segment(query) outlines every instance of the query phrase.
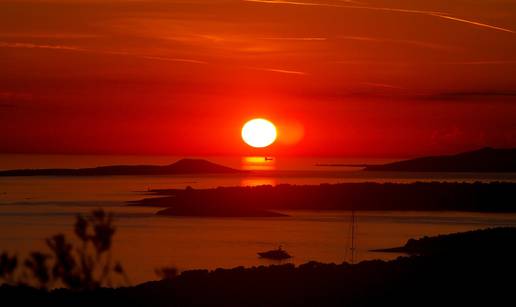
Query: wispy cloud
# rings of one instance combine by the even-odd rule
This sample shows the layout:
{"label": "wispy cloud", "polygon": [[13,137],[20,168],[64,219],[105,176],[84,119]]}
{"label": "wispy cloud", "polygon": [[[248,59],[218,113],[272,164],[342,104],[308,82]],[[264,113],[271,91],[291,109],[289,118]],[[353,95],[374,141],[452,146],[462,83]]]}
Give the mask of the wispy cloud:
{"label": "wispy cloud", "polygon": [[252,2],[268,4],[290,5],[309,6],[329,7],[350,9],[395,12],[413,14],[418,14],[436,17],[441,19],[450,20],[475,26],[504,32],[516,34],[516,31],[506,28],[476,21],[452,16],[445,12],[421,10],[405,9],[399,8],[379,7],[359,5],[343,5],[327,3],[304,2],[275,0],[241,0],[247,2]]}
{"label": "wispy cloud", "polygon": [[391,39],[385,38],[370,37],[356,36],[338,36],[337,39],[347,40],[351,40],[368,42],[381,43],[386,43],[401,44],[410,45],[418,47],[425,48],[444,50],[451,50],[455,49],[454,47],[443,45],[433,43],[414,40]]}
{"label": "wispy cloud", "polygon": [[182,58],[175,58],[156,56],[141,56],[141,57],[146,59],[164,61],[177,62],[181,62],[199,64],[207,64],[207,62],[198,60]]}
{"label": "wispy cloud", "polygon": [[469,91],[451,92],[447,92],[429,95],[426,96],[431,99],[448,100],[459,100],[475,98],[488,97],[516,97],[516,91],[491,90],[487,90],[483,91]]}
{"label": "wispy cloud", "polygon": [[73,46],[63,45],[56,45],[38,44],[30,43],[10,42],[0,42],[0,48],[16,48],[37,49],[47,49],[58,50],[79,51],[87,51],[86,49]]}
{"label": "wispy cloud", "polygon": [[278,73],[294,75],[307,75],[307,73],[299,71],[288,70],[284,69],[270,68],[250,67],[247,68],[249,69],[265,71],[273,72]]}
{"label": "wispy cloud", "polygon": [[393,61],[373,60],[356,60],[350,59],[352,60],[342,60],[332,61],[331,63],[343,65],[378,65],[397,66],[405,66],[409,65],[409,62],[403,61]]}
{"label": "wispy cloud", "polygon": [[509,103],[513,103],[516,99],[516,92],[511,90],[495,89],[484,89],[486,90],[472,91],[448,91],[432,93],[416,93],[409,96],[411,98],[421,101],[437,101],[460,102],[466,102],[468,103],[473,101],[480,102],[489,102],[493,100],[504,101]]}
{"label": "wispy cloud", "polygon": [[439,64],[454,65],[512,65],[516,64],[516,60],[479,60],[475,61],[467,61],[449,62],[445,62]]}
{"label": "wispy cloud", "polygon": [[269,40],[288,41],[325,41],[329,39],[325,37],[264,37],[259,39],[265,40]]}
{"label": "wispy cloud", "polygon": [[403,90],[407,88],[405,88],[400,86],[384,83],[370,82],[361,82],[360,84],[372,87],[387,89]]}
{"label": "wispy cloud", "polygon": [[8,42],[0,42],[0,48],[14,48],[37,49],[44,49],[57,50],[70,51],[101,54],[108,55],[117,55],[134,57],[151,60],[161,61],[176,62],[180,62],[196,64],[207,64],[207,62],[199,60],[193,59],[182,58],[168,57],[148,55],[122,51],[110,50],[98,50],[66,45],[58,45],[38,44],[30,43]]}
{"label": "wispy cloud", "polygon": [[93,34],[86,34],[64,33],[30,33],[8,32],[0,32],[0,37],[7,38],[24,38],[47,39],[77,39],[96,38],[101,37],[101,35]]}

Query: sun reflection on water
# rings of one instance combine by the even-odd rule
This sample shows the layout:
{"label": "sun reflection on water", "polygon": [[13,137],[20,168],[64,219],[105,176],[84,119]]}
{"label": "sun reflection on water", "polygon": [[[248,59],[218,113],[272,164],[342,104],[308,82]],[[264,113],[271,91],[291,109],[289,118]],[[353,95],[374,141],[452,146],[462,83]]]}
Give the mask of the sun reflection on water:
{"label": "sun reflection on water", "polygon": [[276,168],[275,163],[276,159],[272,157],[260,156],[247,156],[242,158],[241,168],[244,170],[253,170],[251,171],[257,170],[264,171],[264,170],[268,171],[277,169]]}
{"label": "sun reflection on water", "polygon": [[273,178],[268,178],[254,177],[256,178],[250,177],[252,178],[243,178],[241,181],[240,185],[244,187],[247,186],[253,187],[254,186],[270,185],[272,186],[276,185],[276,180]]}

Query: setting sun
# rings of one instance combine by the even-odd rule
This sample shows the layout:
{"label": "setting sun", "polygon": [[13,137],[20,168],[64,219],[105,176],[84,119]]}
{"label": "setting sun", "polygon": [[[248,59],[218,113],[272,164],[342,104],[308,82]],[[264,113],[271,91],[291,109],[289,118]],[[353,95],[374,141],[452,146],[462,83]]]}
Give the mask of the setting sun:
{"label": "setting sun", "polygon": [[94,302],[106,307],[219,306],[320,307],[398,305],[474,305],[481,301],[492,307],[509,305],[516,297],[507,276],[516,276],[516,79],[516,0],[23,0],[0,0],[0,302],[39,307],[60,306],[89,307]]}
{"label": "setting sun", "polygon": [[241,135],[244,142],[253,147],[260,148],[266,147],[272,144],[276,139],[277,135],[277,131],[275,125],[271,122],[265,119],[261,118],[257,118],[249,121],[243,126]]}

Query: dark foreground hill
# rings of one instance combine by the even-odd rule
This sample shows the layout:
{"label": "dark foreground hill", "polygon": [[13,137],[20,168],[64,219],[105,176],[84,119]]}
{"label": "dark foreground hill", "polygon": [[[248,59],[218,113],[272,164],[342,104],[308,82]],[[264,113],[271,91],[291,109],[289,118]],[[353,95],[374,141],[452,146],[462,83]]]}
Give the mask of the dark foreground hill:
{"label": "dark foreground hill", "polygon": [[496,255],[511,253],[516,249],[516,228],[506,227],[499,227],[490,229],[470,231],[466,232],[435,236],[431,237],[425,237],[417,239],[409,239],[404,246],[386,249],[376,250],[382,252],[406,253],[412,255],[458,255],[483,254],[488,253]]}
{"label": "dark foreground hill", "polygon": [[[261,306],[275,307],[302,306],[463,306],[510,306],[514,301],[514,278],[516,271],[516,228],[503,228],[486,230],[454,236],[443,236],[435,242],[449,240],[458,245],[467,246],[465,250],[442,248],[440,253],[422,253],[418,256],[402,257],[392,261],[366,261],[353,265],[347,263],[337,264],[326,264],[311,262],[296,267],[290,264],[244,268],[186,271],[171,279],[145,283],[134,287],[111,289],[106,288],[85,292],[75,292],[63,289],[47,292],[31,288],[6,286],[0,287],[0,299],[3,306],[209,306],[223,306],[227,307],[246,306],[256,307]],[[486,242],[497,242],[493,245],[485,246]],[[468,237],[467,244],[462,241],[464,236]]]}
{"label": "dark foreground hill", "polygon": [[172,164],[163,166],[153,165],[124,165],[104,166],[91,168],[69,169],[25,169],[0,171],[0,176],[102,176],[125,175],[163,175],[186,174],[199,174],[222,173],[238,173],[242,171],[216,164],[202,159],[182,159]]}
{"label": "dark foreground hill", "polygon": [[417,172],[516,172],[516,148],[496,149],[487,147],[479,150],[452,155],[442,156],[436,156],[424,157],[380,165],[370,165],[365,168],[366,171],[394,171]]}
{"label": "dark foreground hill", "polygon": [[288,185],[246,187],[221,187],[213,189],[183,189],[155,190],[151,192],[156,197],[143,199],[132,203],[131,205],[164,207],[168,208],[158,213],[164,215],[198,216],[221,215],[231,216],[232,212],[241,212],[243,217],[247,211],[251,217],[256,210],[352,210],[409,210],[430,211],[443,210],[493,212],[516,212],[516,183],[457,183],[435,182],[424,183],[420,182],[408,184],[382,183],[355,183],[308,185],[302,186]]}

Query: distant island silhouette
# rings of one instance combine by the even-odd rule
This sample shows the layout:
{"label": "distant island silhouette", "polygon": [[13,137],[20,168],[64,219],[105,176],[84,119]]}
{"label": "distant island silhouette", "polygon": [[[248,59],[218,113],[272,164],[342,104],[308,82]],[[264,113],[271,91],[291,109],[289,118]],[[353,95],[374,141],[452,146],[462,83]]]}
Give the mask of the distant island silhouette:
{"label": "distant island silhouette", "polygon": [[510,148],[498,149],[487,147],[474,151],[466,152],[453,155],[424,157],[396,162],[380,165],[364,165],[366,171],[392,171],[415,172],[497,172],[501,173],[506,172],[516,172],[516,148]]}
{"label": "distant island silhouette", "polygon": [[228,173],[241,173],[243,171],[216,164],[206,160],[200,159],[182,159],[172,164],[163,166],[155,165],[123,165],[103,166],[91,168],[67,169],[69,168],[41,169],[23,169],[0,171],[0,176],[103,176],[126,175],[162,175],[185,174],[197,174]]}
{"label": "distant island silhouette", "polygon": [[[133,286],[114,288],[99,288],[87,291],[79,291],[71,289],[57,289],[48,291],[23,285],[0,285],[0,296],[5,304],[11,302],[21,306],[220,306],[228,307],[247,306],[315,306],[326,307],[349,306],[439,306],[443,305],[460,306],[508,306],[514,299],[514,284],[511,279],[516,275],[516,228],[494,228],[483,230],[422,239],[433,243],[432,250],[442,250],[438,253],[421,251],[418,255],[400,257],[390,261],[374,260],[351,264],[345,262],[338,264],[311,261],[298,266],[291,264],[212,270],[189,270],[162,280],[147,282]],[[463,250],[451,246],[468,247]]]}
{"label": "distant island silhouette", "polygon": [[129,205],[158,207],[168,208],[158,212],[159,215],[199,216],[279,216],[270,211],[295,210],[395,210],[408,211],[412,210],[425,211],[451,210],[460,211],[495,212],[516,212],[516,183],[504,183],[500,182],[482,183],[417,182],[408,184],[388,183],[354,183],[307,185],[288,185],[245,187],[222,187],[210,189],[194,189],[190,187],[185,189],[172,189],[150,190],[152,197],[130,202]]}

